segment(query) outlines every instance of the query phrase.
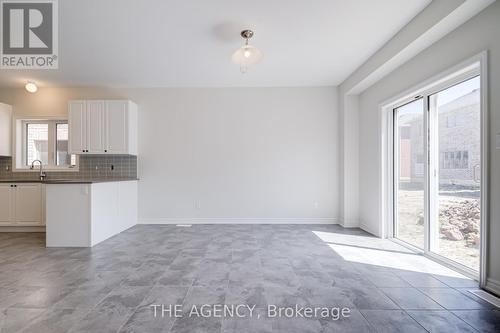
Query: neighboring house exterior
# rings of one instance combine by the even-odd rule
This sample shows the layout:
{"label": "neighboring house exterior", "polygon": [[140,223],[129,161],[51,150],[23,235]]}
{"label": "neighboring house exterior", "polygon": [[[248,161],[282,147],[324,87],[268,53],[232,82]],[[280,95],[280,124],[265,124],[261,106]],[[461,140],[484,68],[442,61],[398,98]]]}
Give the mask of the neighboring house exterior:
{"label": "neighboring house exterior", "polygon": [[[475,90],[438,108],[439,135],[439,178],[440,185],[456,185],[468,187],[477,187],[480,183],[480,105],[479,101],[480,97],[479,90]],[[400,119],[399,129],[400,135],[400,179],[417,184],[423,181],[424,166],[423,137],[423,122],[421,116],[409,115]]]}
{"label": "neighboring house exterior", "polygon": [[[26,137],[25,148],[26,152],[25,159],[26,164],[31,165],[32,160],[40,160],[44,163],[47,164],[49,157],[49,150],[48,143],[49,129],[47,124],[29,123],[29,130],[26,128]],[[72,162],[71,157],[68,153],[68,128],[66,124],[57,124],[57,131],[56,146],[52,149],[56,155],[56,159],[57,165],[70,165]]]}

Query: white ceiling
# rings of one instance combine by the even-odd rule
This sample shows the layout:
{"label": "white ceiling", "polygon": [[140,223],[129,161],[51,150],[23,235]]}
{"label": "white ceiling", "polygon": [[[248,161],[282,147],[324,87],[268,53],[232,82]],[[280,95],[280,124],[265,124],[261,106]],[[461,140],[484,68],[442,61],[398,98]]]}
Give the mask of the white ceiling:
{"label": "white ceiling", "polygon": [[[42,86],[85,85],[119,87],[195,87],[230,86],[310,86],[339,84],[424,8],[431,0],[226,0],[59,0],[59,70],[15,71],[0,70],[0,86],[20,86],[28,79],[34,80]],[[249,69],[248,74],[241,74],[237,65],[232,64],[229,57],[243,42],[238,33],[245,28],[252,28],[256,33],[251,43],[263,51],[264,57],[261,63]]]}

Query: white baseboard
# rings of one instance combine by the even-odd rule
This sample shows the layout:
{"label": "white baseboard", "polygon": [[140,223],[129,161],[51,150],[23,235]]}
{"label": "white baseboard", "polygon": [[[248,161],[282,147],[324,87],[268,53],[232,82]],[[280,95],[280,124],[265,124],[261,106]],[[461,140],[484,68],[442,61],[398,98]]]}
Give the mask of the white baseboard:
{"label": "white baseboard", "polygon": [[45,226],[7,226],[3,227],[0,227],[0,232],[44,232],[46,231]]}
{"label": "white baseboard", "polygon": [[340,218],[338,224],[345,228],[359,228],[360,226],[360,225],[359,221],[348,221],[341,219]]}
{"label": "white baseboard", "polygon": [[486,284],[483,288],[498,296],[500,296],[500,281],[494,279],[488,278],[486,280]]}
{"label": "white baseboard", "polygon": [[362,222],[361,222],[359,226],[359,228],[375,236],[380,237],[379,234],[378,230],[376,230],[371,227],[367,225]]}
{"label": "white baseboard", "polygon": [[338,220],[335,218],[140,218],[138,224],[338,224]]}

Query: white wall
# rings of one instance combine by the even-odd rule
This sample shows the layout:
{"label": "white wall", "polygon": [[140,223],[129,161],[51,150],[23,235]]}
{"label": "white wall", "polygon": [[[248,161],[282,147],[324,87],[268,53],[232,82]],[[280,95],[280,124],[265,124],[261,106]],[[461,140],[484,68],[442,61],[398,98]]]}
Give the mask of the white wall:
{"label": "white wall", "polygon": [[365,91],[361,94],[359,116],[360,148],[360,217],[361,223],[371,230],[378,230],[379,225],[384,222],[379,219],[380,215],[379,196],[380,190],[378,181],[381,153],[378,146],[380,126],[378,115],[380,103],[415,85],[484,50],[489,50],[489,90],[490,134],[490,220],[488,277],[490,285],[498,284],[496,288],[500,288],[500,261],[496,254],[500,253],[500,205],[496,204],[500,201],[500,150],[495,149],[495,135],[500,132],[500,95],[496,92],[500,90],[500,39],[498,35],[500,28],[500,2],[497,1],[478,15],[424,51],[407,63]]}
{"label": "white wall", "polygon": [[325,218],[337,216],[337,128],[336,95],[334,88],[262,88],[258,89],[208,89],[156,91],[146,91],[142,97],[140,123],[140,170],[141,182],[139,198],[140,215],[142,219],[159,219],[176,217],[275,218]]}
{"label": "white wall", "polygon": [[13,105],[14,115],[65,115],[67,111],[66,100],[90,98],[128,98],[139,104],[139,219],[144,222],[288,222],[313,223],[332,222],[338,216],[338,135],[337,90],[333,87],[291,88],[130,89],[72,88],[42,88],[35,94],[28,94],[22,89],[0,89],[0,101]]}

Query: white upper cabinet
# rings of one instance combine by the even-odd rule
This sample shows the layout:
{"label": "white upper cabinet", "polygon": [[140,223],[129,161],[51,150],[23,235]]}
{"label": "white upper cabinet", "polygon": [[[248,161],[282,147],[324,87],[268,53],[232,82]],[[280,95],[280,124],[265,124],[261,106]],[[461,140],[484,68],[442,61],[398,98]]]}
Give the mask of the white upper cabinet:
{"label": "white upper cabinet", "polygon": [[105,142],[104,138],[105,124],[104,118],[105,108],[105,101],[87,101],[86,104],[87,122],[87,126],[86,130],[87,134],[87,153],[96,154],[103,153],[105,150]]}
{"label": "white upper cabinet", "polygon": [[124,100],[89,100],[85,101],[69,101],[69,149],[71,154],[116,154],[137,155],[137,106],[130,101]]}
{"label": "white upper cabinet", "polygon": [[86,137],[87,139],[86,126],[87,122],[86,118],[87,114],[84,101],[73,101],[69,103],[68,119],[69,129],[69,152],[73,154],[80,154],[85,152],[87,146]]}
{"label": "white upper cabinet", "polygon": [[6,104],[0,103],[0,156],[11,156],[11,137],[12,115],[12,110],[11,106]]}
{"label": "white upper cabinet", "polygon": [[105,122],[107,131],[106,132],[106,139],[105,137],[107,151],[110,153],[115,154],[128,150],[128,125],[129,121],[128,112],[128,103],[124,103],[123,101],[107,101],[106,105]]}

